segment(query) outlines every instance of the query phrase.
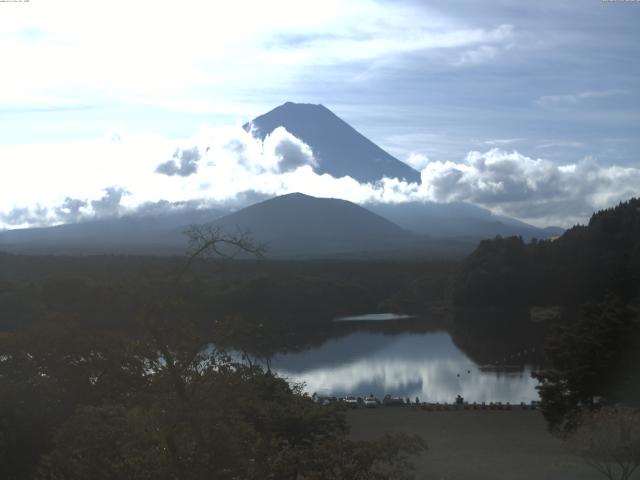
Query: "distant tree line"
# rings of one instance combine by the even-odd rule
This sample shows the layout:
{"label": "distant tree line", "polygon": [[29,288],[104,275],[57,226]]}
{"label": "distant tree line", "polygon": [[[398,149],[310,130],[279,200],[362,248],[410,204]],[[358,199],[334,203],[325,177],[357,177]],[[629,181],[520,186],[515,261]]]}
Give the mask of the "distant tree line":
{"label": "distant tree line", "polygon": [[[386,311],[420,313],[434,304],[441,305],[447,302],[451,274],[455,266],[447,263],[363,262],[268,261],[260,262],[244,260],[212,268],[208,262],[200,259],[193,262],[189,271],[172,291],[184,299],[186,313],[202,331],[218,326],[222,334],[217,339],[229,347],[255,348],[263,353],[267,345],[272,352],[297,350],[319,343],[335,333],[332,321],[335,316]],[[0,254],[0,332],[19,332],[54,315],[79,318],[87,327],[132,332],[139,330],[137,314],[151,296],[171,283],[172,276],[184,267],[176,258],[104,257],[34,257]],[[247,328],[260,330],[260,335],[246,335]]]}
{"label": "distant tree line", "polygon": [[557,239],[545,240],[533,240],[527,244],[521,237],[496,238],[482,241],[475,250],[463,263],[455,280],[454,301],[459,306],[538,305],[575,305],[603,297],[606,292],[614,294],[627,303],[640,293],[640,199],[634,198],[613,208],[594,213],[587,226],[574,226]]}

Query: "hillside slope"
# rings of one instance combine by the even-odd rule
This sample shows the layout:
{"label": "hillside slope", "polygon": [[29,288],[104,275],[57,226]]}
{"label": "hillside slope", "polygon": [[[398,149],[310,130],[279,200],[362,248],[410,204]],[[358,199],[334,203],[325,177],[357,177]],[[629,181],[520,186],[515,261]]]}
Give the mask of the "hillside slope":
{"label": "hillside slope", "polygon": [[640,294],[640,198],[634,198],[615,207],[594,213],[587,226],[574,226],[556,240],[539,241],[528,243],[519,238],[500,238],[482,241],[477,248],[465,261],[456,281],[455,296],[457,304],[469,306],[524,305],[574,305],[588,301],[596,301],[611,292],[626,302]]}
{"label": "hillside slope", "polygon": [[269,256],[296,256],[357,255],[378,252],[398,252],[404,248],[412,248],[422,240],[420,236],[407,231],[379,216],[351,202],[337,199],[317,198],[298,193],[294,193],[277,197],[251,206],[212,222],[227,231],[248,230],[256,241],[267,244]]}

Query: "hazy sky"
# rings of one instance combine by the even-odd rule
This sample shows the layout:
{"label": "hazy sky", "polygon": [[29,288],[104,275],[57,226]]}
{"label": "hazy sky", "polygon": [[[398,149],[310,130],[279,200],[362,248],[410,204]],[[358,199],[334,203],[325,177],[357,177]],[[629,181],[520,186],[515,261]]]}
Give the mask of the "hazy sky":
{"label": "hazy sky", "polygon": [[[268,194],[297,190],[360,201],[417,199],[469,201],[538,224],[583,222],[591,211],[640,192],[640,2],[588,0],[523,2],[519,0],[377,1],[364,0],[201,2],[32,0],[26,3],[0,2],[0,228],[54,223],[94,215],[120,213],[154,202],[210,201],[232,198],[238,191],[253,190]],[[380,146],[423,171],[423,186],[397,184],[360,185],[349,179],[321,178],[304,165],[296,172],[280,171],[277,142],[297,143],[283,131],[266,147],[239,133],[238,125],[288,100],[324,104]],[[156,168],[173,160],[183,174]]]}

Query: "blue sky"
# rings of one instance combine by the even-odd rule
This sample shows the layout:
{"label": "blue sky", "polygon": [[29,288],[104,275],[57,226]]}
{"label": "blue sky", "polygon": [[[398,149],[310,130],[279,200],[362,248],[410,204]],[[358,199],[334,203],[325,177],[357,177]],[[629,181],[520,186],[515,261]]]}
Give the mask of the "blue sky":
{"label": "blue sky", "polygon": [[[373,199],[463,200],[539,224],[584,221],[592,211],[639,192],[640,104],[640,2],[587,0],[573,1],[392,1],[353,0],[242,2],[46,2],[33,0],[28,3],[0,3],[0,53],[3,69],[0,79],[0,192],[0,228],[60,222],[54,212],[68,197],[86,202],[85,212],[113,186],[127,191],[124,210],[149,202],[230,197],[234,191],[207,191],[204,180],[158,179],[152,166],[170,159],[175,149],[208,143],[202,136],[214,135],[222,149],[221,131],[235,138],[230,129],[286,101],[322,103],[389,152],[421,169],[432,166],[426,178],[434,183],[427,189],[391,185],[391,193],[375,194]],[[362,201],[373,197],[349,192],[363,186],[312,178],[303,171],[298,179],[301,190]],[[296,178],[265,180],[276,194],[297,187]],[[131,146],[112,160],[103,146],[116,138]],[[260,179],[232,178],[239,187],[260,191]],[[515,176],[527,175],[539,179],[525,187]],[[487,161],[480,169],[469,154],[474,151]],[[10,213],[30,211],[18,221]],[[579,188],[569,189],[563,182],[582,183]],[[254,169],[243,174],[258,176],[265,172]],[[173,192],[164,198],[159,190]]]}

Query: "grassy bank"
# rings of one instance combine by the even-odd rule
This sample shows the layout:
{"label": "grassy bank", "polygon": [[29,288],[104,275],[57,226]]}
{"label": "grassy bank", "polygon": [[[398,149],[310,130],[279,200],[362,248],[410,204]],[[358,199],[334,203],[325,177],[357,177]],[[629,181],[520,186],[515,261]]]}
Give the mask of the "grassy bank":
{"label": "grassy bank", "polygon": [[[564,451],[562,442],[551,436],[546,430],[544,419],[539,411],[514,409],[509,411],[501,410],[426,411],[407,407],[382,407],[375,409],[350,410],[347,414],[353,437],[357,439],[371,439],[385,433],[403,432],[421,434],[428,442],[428,451],[416,460],[417,479],[454,480],[598,480],[601,476]],[[640,478],[637,473],[633,478]]]}

